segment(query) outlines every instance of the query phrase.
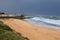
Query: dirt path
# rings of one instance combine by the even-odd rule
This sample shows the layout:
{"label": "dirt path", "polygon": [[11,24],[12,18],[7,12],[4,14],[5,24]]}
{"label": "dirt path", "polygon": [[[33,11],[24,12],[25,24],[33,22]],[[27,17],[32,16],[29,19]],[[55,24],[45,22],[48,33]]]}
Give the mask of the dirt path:
{"label": "dirt path", "polygon": [[10,26],[10,28],[11,28],[17,32],[21,33],[23,36],[27,37],[31,40],[60,40],[60,30],[57,30],[48,28],[40,27],[33,25],[21,20],[17,19],[3,19],[5,20],[1,19],[0,20],[1,21],[2,21],[6,24]]}

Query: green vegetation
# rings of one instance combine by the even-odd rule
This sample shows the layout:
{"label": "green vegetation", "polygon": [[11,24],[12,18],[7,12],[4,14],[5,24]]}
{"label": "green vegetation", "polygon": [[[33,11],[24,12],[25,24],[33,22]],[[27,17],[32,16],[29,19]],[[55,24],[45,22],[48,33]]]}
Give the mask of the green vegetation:
{"label": "green vegetation", "polygon": [[6,18],[14,18],[19,19],[23,19],[27,18],[23,15],[19,15],[21,16],[15,16],[11,17],[7,16],[0,16],[1,19]]}
{"label": "green vegetation", "polygon": [[27,18],[23,15],[19,16],[15,16],[14,18],[19,19],[23,19]]}
{"label": "green vegetation", "polygon": [[14,31],[10,28],[8,27],[10,26],[5,25],[1,20],[0,22],[0,40],[30,40],[27,38],[22,36],[21,34]]}
{"label": "green vegetation", "polygon": [[4,23],[0,21],[0,30],[5,30],[12,31],[12,29],[10,28],[8,28],[10,27],[4,24]]}
{"label": "green vegetation", "polygon": [[22,15],[16,15],[10,16],[4,13],[5,12],[0,12],[0,18],[12,18],[21,19],[25,19],[26,18],[25,15],[20,14]]}

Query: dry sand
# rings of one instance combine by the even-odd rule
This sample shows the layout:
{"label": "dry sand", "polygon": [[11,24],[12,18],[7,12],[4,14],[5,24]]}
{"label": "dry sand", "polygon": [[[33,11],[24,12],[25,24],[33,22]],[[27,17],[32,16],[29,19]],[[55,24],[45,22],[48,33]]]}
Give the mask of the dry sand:
{"label": "dry sand", "polygon": [[2,21],[6,24],[10,26],[10,28],[11,28],[17,32],[22,34],[23,36],[27,37],[31,40],[60,40],[60,30],[53,29],[49,28],[40,27],[29,23],[18,19],[0,19]]}

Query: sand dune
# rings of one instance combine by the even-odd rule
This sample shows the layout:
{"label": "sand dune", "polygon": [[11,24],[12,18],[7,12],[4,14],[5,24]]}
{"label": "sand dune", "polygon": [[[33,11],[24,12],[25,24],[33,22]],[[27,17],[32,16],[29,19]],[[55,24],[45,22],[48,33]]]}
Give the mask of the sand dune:
{"label": "sand dune", "polygon": [[27,37],[31,40],[60,40],[60,30],[53,29],[49,28],[39,27],[35,25],[29,23],[18,19],[3,19],[5,20],[1,19],[0,20],[2,21],[6,24],[10,26],[10,28],[11,28],[17,32],[21,33],[23,36]]}

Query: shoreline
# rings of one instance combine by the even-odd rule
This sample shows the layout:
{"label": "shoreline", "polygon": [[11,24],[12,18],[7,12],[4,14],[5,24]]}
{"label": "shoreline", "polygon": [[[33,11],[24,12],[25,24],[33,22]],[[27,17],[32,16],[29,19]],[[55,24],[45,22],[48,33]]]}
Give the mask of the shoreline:
{"label": "shoreline", "polygon": [[24,36],[29,38],[31,40],[60,40],[60,30],[58,30],[50,28],[42,27],[40,25],[40,27],[36,25],[28,23],[28,22],[22,20],[16,19],[7,19],[3,20],[0,21],[2,21],[9,26],[10,26],[10,28],[14,30],[19,33],[20,33]]}
{"label": "shoreline", "polygon": [[40,27],[52,28],[53,29],[60,30],[60,27],[50,25],[46,24],[40,24],[34,23],[28,20],[22,20],[28,22],[29,23],[37,26]]}

